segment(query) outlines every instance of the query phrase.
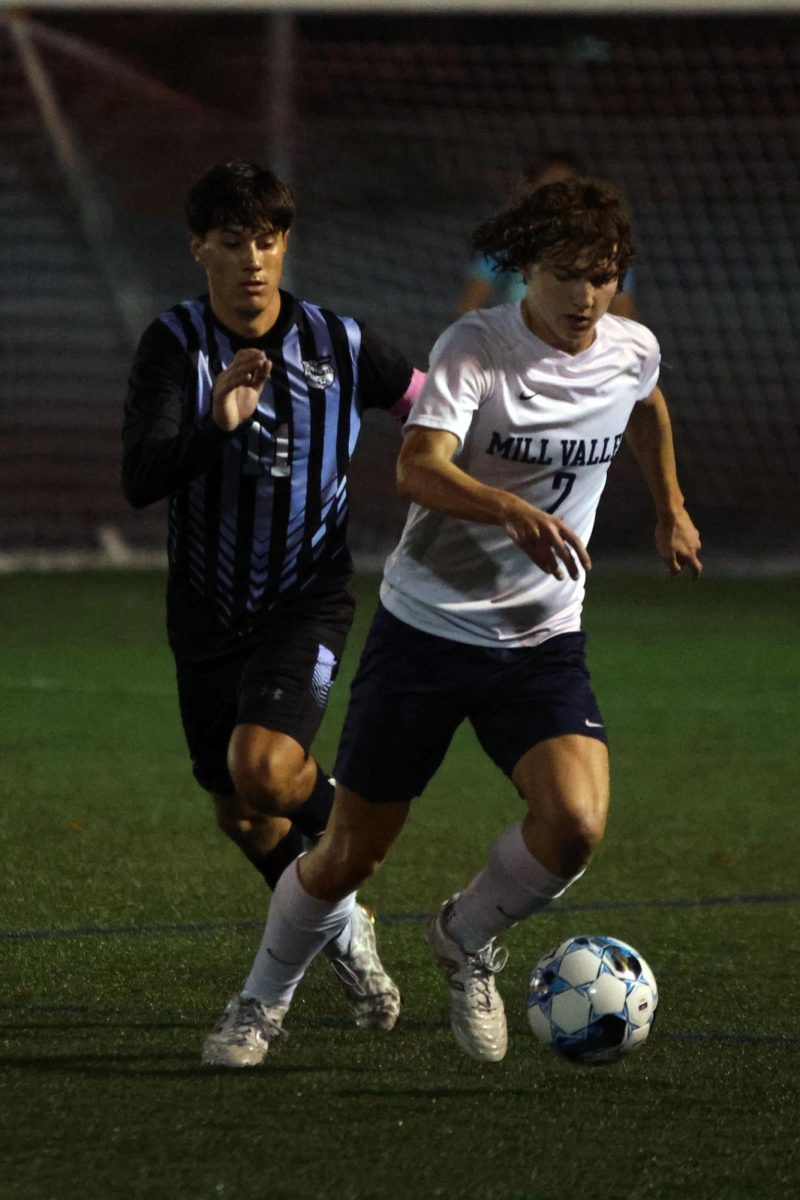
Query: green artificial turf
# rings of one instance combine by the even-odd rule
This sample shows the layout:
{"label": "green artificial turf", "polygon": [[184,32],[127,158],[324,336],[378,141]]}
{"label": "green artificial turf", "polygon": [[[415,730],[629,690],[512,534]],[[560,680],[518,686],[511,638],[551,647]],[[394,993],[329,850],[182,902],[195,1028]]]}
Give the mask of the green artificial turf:
{"label": "green artificial turf", "polygon": [[[0,758],[1,911],[0,1192],[5,1200],[382,1200],[459,1196],[469,1200],[795,1200],[800,1193],[800,1036],[796,1021],[800,931],[797,580],[625,578],[594,572],[585,615],[594,685],[612,737],[612,811],[606,840],[587,874],[555,908],[510,932],[510,962],[501,976],[512,1040],[504,1063],[480,1067],[458,1052],[447,1029],[447,998],[423,938],[423,918],[481,866],[493,838],[520,813],[514,792],[464,728],[381,872],[363,890],[378,911],[381,952],[404,992],[404,1014],[394,1034],[377,1039],[353,1030],[329,967],[315,962],[286,1021],[290,1033],[260,1070],[233,1073],[202,1068],[198,1053],[205,1033],[248,970],[269,898],[257,874],[215,828],[207,799],[191,780],[178,720],[171,663],[164,634],[161,574],[10,575],[1,579]],[[657,1026],[643,1051],[615,1067],[587,1070],[561,1063],[540,1047],[526,1027],[525,1000],[529,968],[555,941],[579,932],[606,932],[636,945],[658,976],[661,998]],[[361,582],[356,628],[316,749],[331,766],[352,672],[375,600],[374,579]]]}

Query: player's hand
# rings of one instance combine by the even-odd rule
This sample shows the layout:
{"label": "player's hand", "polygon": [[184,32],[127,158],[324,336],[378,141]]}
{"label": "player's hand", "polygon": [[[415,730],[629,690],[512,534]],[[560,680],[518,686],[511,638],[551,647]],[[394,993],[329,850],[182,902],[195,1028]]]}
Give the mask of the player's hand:
{"label": "player's hand", "polygon": [[237,352],[229,367],[218,375],[214,381],[212,415],[216,424],[228,433],[236,429],[255,412],[263,386],[271,371],[271,362],[262,351],[255,348],[248,348]]}
{"label": "player's hand", "polygon": [[698,556],[701,546],[700,535],[685,509],[681,509],[677,514],[660,517],[655,530],[655,542],[658,553],[664,561],[671,575],[675,576],[687,568],[694,579],[698,578],[703,568]]}
{"label": "player's hand", "polygon": [[591,561],[586,548],[576,533],[562,519],[521,501],[507,514],[503,525],[507,534],[528,556],[540,569],[560,580],[564,578],[564,566],[571,579],[576,580],[581,576],[578,561],[586,571],[591,570]]}

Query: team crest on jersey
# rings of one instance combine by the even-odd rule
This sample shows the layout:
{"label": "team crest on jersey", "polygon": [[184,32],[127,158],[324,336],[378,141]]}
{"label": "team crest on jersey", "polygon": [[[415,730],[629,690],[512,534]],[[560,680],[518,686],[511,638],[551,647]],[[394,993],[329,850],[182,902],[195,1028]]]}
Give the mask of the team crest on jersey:
{"label": "team crest on jersey", "polygon": [[334,384],[335,376],[333,364],[330,356],[308,360],[302,360],[302,370],[313,387],[326,388]]}

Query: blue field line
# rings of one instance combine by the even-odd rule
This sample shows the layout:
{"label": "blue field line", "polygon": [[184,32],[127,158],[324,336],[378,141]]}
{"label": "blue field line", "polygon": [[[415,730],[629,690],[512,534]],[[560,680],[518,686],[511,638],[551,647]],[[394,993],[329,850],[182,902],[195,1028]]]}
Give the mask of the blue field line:
{"label": "blue field line", "polygon": [[61,938],[115,937],[206,933],[220,931],[235,931],[263,928],[265,918],[233,921],[221,920],[217,921],[161,924],[134,926],[91,926],[67,929],[38,929],[15,931],[0,931],[0,941],[46,940]]}
{"label": "blue field line", "polygon": [[[95,937],[120,937],[241,931],[263,928],[264,918],[256,919],[157,924],[134,926],[91,926],[63,929],[37,929],[0,931],[0,942],[47,940],[60,938],[75,939]],[[794,904],[800,901],[800,892],[781,893],[624,901],[595,901],[578,904],[559,904],[550,911],[561,914],[643,910],[652,909],[698,909],[718,907]],[[433,914],[429,912],[391,912],[378,915],[378,923],[385,925],[426,922]]]}

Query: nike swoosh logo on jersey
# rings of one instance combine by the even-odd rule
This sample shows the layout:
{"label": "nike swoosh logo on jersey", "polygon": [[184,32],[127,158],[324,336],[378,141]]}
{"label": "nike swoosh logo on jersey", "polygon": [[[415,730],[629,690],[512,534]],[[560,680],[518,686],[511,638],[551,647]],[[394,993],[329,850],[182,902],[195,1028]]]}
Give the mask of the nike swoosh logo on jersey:
{"label": "nike swoosh logo on jersey", "polygon": [[521,391],[519,394],[519,400],[525,400],[533,398],[538,394],[537,392],[525,393]]}
{"label": "nike swoosh logo on jersey", "polygon": [[598,728],[603,728],[603,723],[594,722],[588,719],[585,719],[585,724],[587,727]]}

